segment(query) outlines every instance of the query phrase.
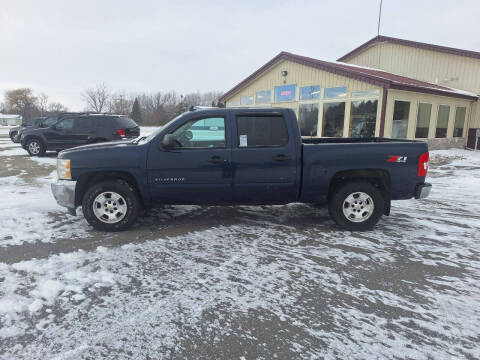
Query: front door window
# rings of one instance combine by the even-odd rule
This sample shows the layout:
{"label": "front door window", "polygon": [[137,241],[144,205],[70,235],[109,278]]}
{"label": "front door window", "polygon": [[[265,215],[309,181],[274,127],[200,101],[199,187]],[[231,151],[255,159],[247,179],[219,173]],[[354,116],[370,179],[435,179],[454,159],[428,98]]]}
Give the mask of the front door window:
{"label": "front door window", "polygon": [[189,121],[178,128],[172,133],[176,140],[178,147],[183,148],[225,148],[226,144],[225,139],[225,119],[222,117],[212,117],[210,118],[206,118]]}

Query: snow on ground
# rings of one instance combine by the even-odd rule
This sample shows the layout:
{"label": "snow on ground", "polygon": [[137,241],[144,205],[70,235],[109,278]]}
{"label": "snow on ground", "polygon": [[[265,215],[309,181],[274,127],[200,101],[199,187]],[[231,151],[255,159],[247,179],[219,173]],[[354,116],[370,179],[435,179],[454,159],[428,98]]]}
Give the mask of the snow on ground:
{"label": "snow on ground", "polygon": [[140,132],[141,136],[147,136],[154,132],[154,131],[158,129],[158,127],[153,127],[141,126],[140,128]]}
{"label": "snow on ground", "polygon": [[[324,210],[318,210],[306,205],[221,207],[165,207],[142,219],[134,231],[117,234],[104,234],[93,231],[81,218],[70,217],[55,204],[49,192],[48,183],[54,176],[54,158],[47,158],[46,163],[24,159],[29,171],[45,174],[32,179],[24,174],[0,177],[0,222],[0,252],[15,254],[25,248],[29,251],[17,261],[0,262],[0,358],[51,359],[110,358],[327,358],[404,358],[423,359],[480,358],[480,327],[480,202],[479,198],[480,153],[459,150],[433,151],[429,180],[434,186],[430,199],[393,202],[391,217],[384,217],[373,232],[353,233],[336,229]],[[0,149],[0,162],[7,158],[22,161],[22,155],[3,155],[8,149]],[[15,164],[9,163],[8,172],[15,173]]]}

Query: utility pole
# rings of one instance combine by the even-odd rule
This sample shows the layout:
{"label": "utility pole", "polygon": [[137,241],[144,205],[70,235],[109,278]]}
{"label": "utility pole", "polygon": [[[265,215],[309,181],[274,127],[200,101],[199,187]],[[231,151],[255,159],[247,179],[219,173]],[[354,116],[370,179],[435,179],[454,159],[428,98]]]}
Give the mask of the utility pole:
{"label": "utility pole", "polygon": [[120,112],[122,115],[126,115],[124,114],[123,101],[124,95],[122,94],[120,94],[119,97],[120,98],[115,100],[120,101]]}

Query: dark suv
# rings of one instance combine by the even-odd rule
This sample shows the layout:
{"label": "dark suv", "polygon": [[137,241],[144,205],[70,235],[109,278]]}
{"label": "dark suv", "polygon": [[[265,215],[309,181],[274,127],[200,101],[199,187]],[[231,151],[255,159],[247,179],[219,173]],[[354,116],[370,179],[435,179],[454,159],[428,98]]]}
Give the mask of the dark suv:
{"label": "dark suv", "polygon": [[79,115],[62,116],[53,125],[25,131],[22,133],[20,141],[23,148],[26,149],[31,156],[42,156],[48,150],[59,151],[65,149],[87,144],[134,138],[140,136],[140,130],[135,121],[123,115],[101,114],[77,114]]}
{"label": "dark suv", "polygon": [[17,143],[19,142],[19,138],[18,136],[20,132],[26,128],[36,128],[40,126],[40,123],[46,119],[46,117],[37,117],[39,118],[34,118],[27,121],[18,126],[11,128],[9,132],[9,136],[13,142]]}

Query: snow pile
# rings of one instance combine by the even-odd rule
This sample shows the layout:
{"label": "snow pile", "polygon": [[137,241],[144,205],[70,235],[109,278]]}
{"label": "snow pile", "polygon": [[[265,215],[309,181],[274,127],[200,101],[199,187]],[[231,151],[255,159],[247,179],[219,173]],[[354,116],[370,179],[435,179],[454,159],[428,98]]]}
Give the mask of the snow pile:
{"label": "snow pile", "polygon": [[[86,223],[81,217],[74,217],[67,215],[65,209],[57,204],[50,190],[50,183],[56,179],[56,158],[51,157],[41,158],[31,158],[26,155],[27,161],[32,161],[43,167],[50,168],[50,175],[29,180],[26,176],[26,170],[21,170],[20,175],[0,177],[0,215],[0,247],[25,243],[46,242],[52,242],[59,238],[73,238],[86,235],[87,228]],[[20,152],[25,156],[25,151],[17,146],[14,150],[0,150],[0,162],[7,157],[12,157],[15,163]],[[12,165],[8,164],[6,169],[11,169]]]}

